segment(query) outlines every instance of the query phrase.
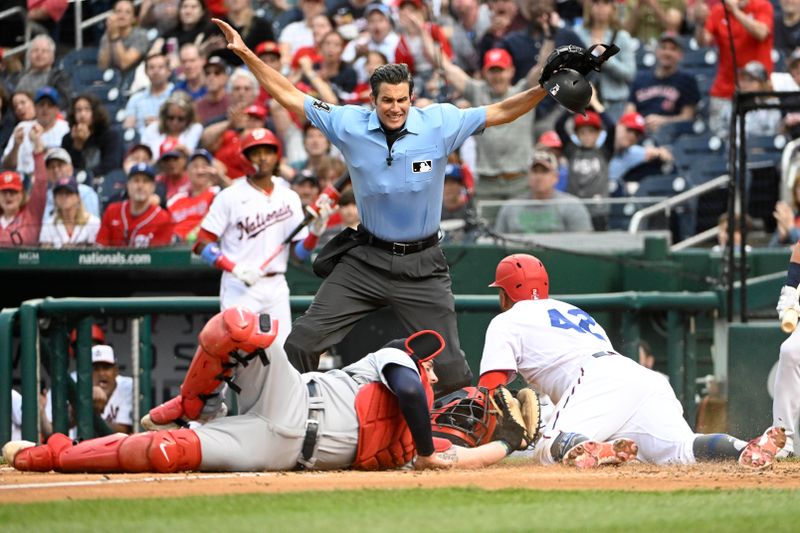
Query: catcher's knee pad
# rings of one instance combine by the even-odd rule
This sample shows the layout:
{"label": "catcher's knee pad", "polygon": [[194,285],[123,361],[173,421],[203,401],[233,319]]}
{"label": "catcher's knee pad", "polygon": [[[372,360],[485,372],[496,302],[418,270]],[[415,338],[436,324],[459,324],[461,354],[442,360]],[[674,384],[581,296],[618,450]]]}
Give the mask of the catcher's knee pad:
{"label": "catcher's knee pad", "polygon": [[269,347],[276,338],[278,331],[278,322],[265,314],[260,315],[242,307],[232,307],[216,315],[208,322],[199,335],[199,343],[211,354],[225,354],[238,350],[248,353]]}
{"label": "catcher's knee pad", "polygon": [[199,438],[193,430],[187,429],[180,429],[137,434],[129,437],[122,442],[119,448],[119,463],[124,472],[150,472],[171,473],[181,471],[195,470],[199,467],[201,460],[201,447]]}
{"label": "catcher's knee pad", "polygon": [[47,444],[28,448],[21,450],[15,455],[12,465],[16,469],[22,471],[26,471],[47,472],[53,470],[59,470],[58,465],[58,459],[63,451],[72,447],[72,441],[68,436],[58,433],[54,433],[48,440]]}
{"label": "catcher's knee pad", "polygon": [[247,365],[250,359],[259,356],[263,364],[267,364],[268,360],[264,350],[272,344],[278,334],[278,321],[270,319],[269,315],[259,315],[243,308],[234,307],[217,314],[206,324],[198,337],[199,344],[181,388],[180,396],[152,409],[149,414],[152,421],[160,425],[167,424],[177,419],[185,417],[193,420],[199,417],[207,399],[217,393],[218,388],[226,381],[235,392],[240,392],[239,388],[232,382],[233,370],[238,364]]}

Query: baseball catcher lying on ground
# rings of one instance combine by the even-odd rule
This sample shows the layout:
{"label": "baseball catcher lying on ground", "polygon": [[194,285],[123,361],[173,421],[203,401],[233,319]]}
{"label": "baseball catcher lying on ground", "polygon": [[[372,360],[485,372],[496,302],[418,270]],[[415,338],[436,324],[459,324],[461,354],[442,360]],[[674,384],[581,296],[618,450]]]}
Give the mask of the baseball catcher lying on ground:
{"label": "baseball catcher lying on ground", "polygon": [[[433,397],[431,384],[436,382],[432,361],[444,348],[443,338],[434,331],[421,331],[403,340],[394,341],[344,369],[300,374],[289,363],[281,345],[273,342],[277,335],[278,321],[235,307],[214,316],[199,334],[199,346],[177,397],[151,410],[142,422],[147,426],[177,427],[174,423],[203,418],[212,420],[197,429],[165,429],[132,435],[116,434],[75,444],[64,434],[54,434],[44,446],[22,441],[9,442],[2,450],[7,462],[19,470],[81,472],[274,471],[301,469],[356,469],[375,470],[399,467],[412,461],[416,469],[457,467],[470,468],[491,465],[532,442],[518,404],[505,387],[497,389],[491,397],[495,440],[474,448],[464,448],[432,436],[429,410]],[[240,415],[213,418],[223,404],[215,400],[226,383],[239,393]]]}

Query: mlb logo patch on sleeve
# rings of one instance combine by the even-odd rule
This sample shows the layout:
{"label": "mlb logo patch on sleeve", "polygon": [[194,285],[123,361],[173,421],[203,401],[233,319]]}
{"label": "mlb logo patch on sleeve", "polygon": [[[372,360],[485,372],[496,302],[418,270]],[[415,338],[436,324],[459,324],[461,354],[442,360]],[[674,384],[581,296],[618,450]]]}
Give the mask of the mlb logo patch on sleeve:
{"label": "mlb logo patch on sleeve", "polygon": [[432,171],[432,160],[425,160],[421,161],[416,161],[412,162],[412,173],[426,173]]}
{"label": "mlb logo patch on sleeve", "polygon": [[330,113],[331,109],[330,105],[326,103],[319,100],[314,100],[312,105],[313,107],[325,112]]}

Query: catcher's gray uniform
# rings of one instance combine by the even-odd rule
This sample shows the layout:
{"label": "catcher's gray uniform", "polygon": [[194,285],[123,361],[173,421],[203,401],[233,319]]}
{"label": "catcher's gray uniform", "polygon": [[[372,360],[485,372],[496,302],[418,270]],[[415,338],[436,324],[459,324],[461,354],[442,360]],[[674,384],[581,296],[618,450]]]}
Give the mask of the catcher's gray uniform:
{"label": "catcher's gray uniform", "polygon": [[[299,463],[308,468],[319,469],[346,469],[355,459],[359,427],[354,406],[356,394],[361,386],[378,380],[388,386],[381,370],[391,362],[418,371],[413,360],[403,351],[393,348],[383,348],[340,370],[300,374],[288,361],[285,351],[279,343],[274,343],[266,351],[270,364],[262,365],[256,358],[246,367],[238,367],[236,382],[242,390],[239,396],[241,415],[214,420],[196,430],[202,446],[201,470],[239,471],[290,470]],[[319,420],[318,436],[312,455],[305,460],[302,454],[309,420]]]}

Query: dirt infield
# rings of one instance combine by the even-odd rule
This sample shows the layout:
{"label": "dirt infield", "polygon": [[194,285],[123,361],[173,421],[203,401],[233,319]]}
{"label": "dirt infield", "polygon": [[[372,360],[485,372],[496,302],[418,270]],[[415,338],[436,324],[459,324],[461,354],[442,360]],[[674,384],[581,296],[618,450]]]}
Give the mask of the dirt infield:
{"label": "dirt infield", "polygon": [[734,465],[710,464],[697,466],[659,467],[631,463],[623,467],[581,472],[559,466],[549,467],[533,466],[524,462],[515,462],[484,470],[437,472],[394,471],[374,473],[349,471],[342,472],[191,474],[157,475],[149,474],[127,475],[67,474],[18,472],[6,466],[0,467],[0,502],[19,503],[71,499],[172,497],[213,494],[254,493],[272,493],[293,491],[454,487],[466,486],[490,489],[515,488],[550,490],[620,490],[667,491],[697,489],[777,488],[782,489],[800,489],[800,462],[782,462],[765,471],[758,472],[746,471]]}

